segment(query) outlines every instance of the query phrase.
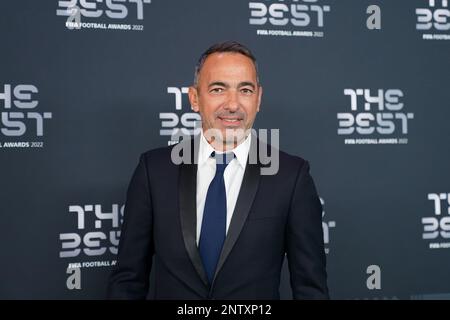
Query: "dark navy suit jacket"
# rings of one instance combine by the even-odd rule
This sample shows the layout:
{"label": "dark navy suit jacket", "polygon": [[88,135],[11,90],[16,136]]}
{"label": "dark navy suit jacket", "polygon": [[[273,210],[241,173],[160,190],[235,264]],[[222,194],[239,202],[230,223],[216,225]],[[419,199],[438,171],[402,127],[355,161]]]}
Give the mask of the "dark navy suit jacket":
{"label": "dark navy suit jacket", "polygon": [[[260,170],[266,162],[258,160],[256,164],[247,163],[240,191],[213,282],[208,283],[196,243],[196,182],[197,164],[175,164],[170,160],[173,146],[149,151],[141,155],[140,160],[129,185],[116,265],[109,279],[108,297],[116,299],[145,299],[149,292],[149,274],[152,269],[155,276],[154,287],[149,296],[154,299],[279,299],[279,290],[281,267],[286,254],[288,259],[292,291],[294,299],[328,299],[326,266],[321,218],[322,207],[312,178],[309,173],[309,164],[304,159],[279,151],[279,171],[274,175],[262,175]],[[252,144],[257,143],[258,139],[252,139]],[[197,158],[194,152],[192,158]]]}

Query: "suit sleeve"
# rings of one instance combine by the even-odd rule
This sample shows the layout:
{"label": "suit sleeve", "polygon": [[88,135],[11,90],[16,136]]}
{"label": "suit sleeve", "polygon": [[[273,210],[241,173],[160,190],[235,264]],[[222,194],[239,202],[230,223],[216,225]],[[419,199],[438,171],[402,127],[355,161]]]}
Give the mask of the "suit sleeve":
{"label": "suit sleeve", "polygon": [[145,299],[147,295],[149,286],[149,278],[152,262],[152,258],[154,251],[152,225],[153,220],[152,213],[152,206],[148,175],[148,171],[145,159],[145,153],[140,158],[138,166],[135,170],[128,188],[123,221],[120,238],[117,259],[117,263],[112,272],[109,279],[107,294],[108,298],[113,299]]}
{"label": "suit sleeve", "polygon": [[306,160],[300,168],[291,200],[290,210],[288,220],[288,224],[286,232],[286,248],[291,280],[291,285],[294,299],[329,299],[327,283],[326,260],[324,249],[322,222],[322,207],[312,178],[309,172],[309,164]]}

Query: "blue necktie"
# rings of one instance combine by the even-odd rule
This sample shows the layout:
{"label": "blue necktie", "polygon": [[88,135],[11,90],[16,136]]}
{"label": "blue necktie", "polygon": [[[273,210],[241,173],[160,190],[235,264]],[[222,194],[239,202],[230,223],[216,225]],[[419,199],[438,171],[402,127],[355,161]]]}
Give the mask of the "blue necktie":
{"label": "blue necktie", "polygon": [[234,157],[234,153],[229,153],[217,154],[214,152],[210,155],[216,159],[216,172],[214,177],[209,186],[205,202],[199,244],[199,249],[201,258],[210,283],[212,282],[226,235],[226,212],[227,214],[226,192],[224,180],[224,172],[228,164]]}

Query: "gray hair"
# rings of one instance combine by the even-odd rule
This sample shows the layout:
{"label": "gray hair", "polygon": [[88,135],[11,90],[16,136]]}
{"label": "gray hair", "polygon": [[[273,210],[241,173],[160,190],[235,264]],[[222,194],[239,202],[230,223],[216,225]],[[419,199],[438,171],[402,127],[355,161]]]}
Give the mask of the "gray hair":
{"label": "gray hair", "polygon": [[198,82],[199,74],[204,64],[204,63],[208,56],[214,53],[222,53],[226,52],[233,53],[239,53],[251,59],[255,67],[256,72],[257,84],[260,85],[258,67],[257,62],[255,57],[249,49],[245,46],[235,41],[227,41],[223,42],[217,43],[208,48],[200,57],[196,65],[195,69],[194,82],[194,86],[197,86]]}

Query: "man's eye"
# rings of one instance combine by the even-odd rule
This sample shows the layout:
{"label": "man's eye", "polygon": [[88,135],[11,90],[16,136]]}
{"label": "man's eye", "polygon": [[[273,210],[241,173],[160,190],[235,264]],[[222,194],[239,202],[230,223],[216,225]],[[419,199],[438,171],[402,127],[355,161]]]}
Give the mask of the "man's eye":
{"label": "man's eye", "polygon": [[240,90],[242,91],[241,92],[248,95],[253,93],[253,90],[248,88],[244,88]]}
{"label": "man's eye", "polygon": [[223,88],[214,88],[209,91],[212,93],[219,93],[223,92]]}

